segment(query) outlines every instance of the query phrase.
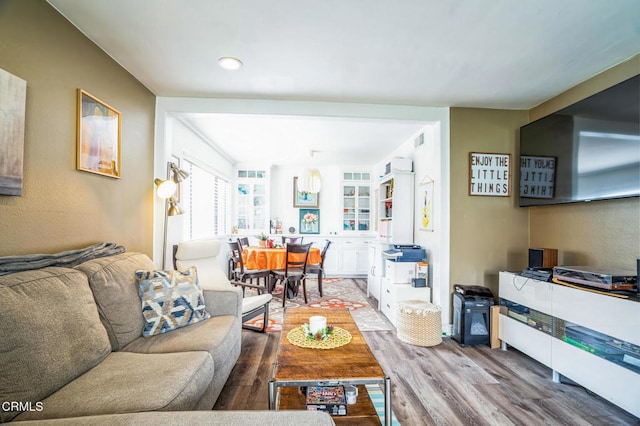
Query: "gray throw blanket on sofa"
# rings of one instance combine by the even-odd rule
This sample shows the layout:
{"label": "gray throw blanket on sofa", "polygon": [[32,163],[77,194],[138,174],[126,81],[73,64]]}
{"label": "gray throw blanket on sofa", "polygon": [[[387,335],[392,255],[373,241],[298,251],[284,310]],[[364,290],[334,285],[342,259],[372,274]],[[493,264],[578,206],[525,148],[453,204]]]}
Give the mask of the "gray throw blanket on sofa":
{"label": "gray throw blanket on sofa", "polygon": [[126,248],[114,243],[104,242],[95,244],[85,248],[72,250],[53,254],[36,254],[0,257],[0,275],[28,270],[44,268],[49,266],[72,267],[89,260],[101,257],[111,256],[125,252]]}

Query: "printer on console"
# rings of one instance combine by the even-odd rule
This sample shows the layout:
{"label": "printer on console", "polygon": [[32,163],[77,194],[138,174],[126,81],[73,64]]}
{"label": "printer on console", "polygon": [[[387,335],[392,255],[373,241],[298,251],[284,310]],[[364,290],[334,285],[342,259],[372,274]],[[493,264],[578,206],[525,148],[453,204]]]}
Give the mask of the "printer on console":
{"label": "printer on console", "polygon": [[419,262],[423,261],[426,257],[425,250],[421,246],[417,245],[399,245],[393,245],[392,248],[383,252],[384,256],[391,260],[398,262]]}

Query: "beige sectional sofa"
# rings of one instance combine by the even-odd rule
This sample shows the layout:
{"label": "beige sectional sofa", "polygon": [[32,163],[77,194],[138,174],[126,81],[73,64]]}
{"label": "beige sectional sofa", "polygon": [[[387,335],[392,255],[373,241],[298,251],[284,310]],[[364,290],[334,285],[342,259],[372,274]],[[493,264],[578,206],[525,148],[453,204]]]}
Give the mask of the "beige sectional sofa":
{"label": "beige sectional sofa", "polygon": [[[144,319],[135,276],[135,270],[155,270],[153,262],[143,253],[125,253],[90,260],[71,268],[53,266],[0,276],[0,422],[51,419],[64,419],[70,422],[69,417],[98,416],[74,421],[109,424],[181,423],[191,418],[196,423],[218,424],[215,419],[225,420],[226,424],[240,424],[261,418],[258,412],[194,412],[190,410],[211,410],[240,354],[242,291],[224,282],[203,291],[204,302],[211,318],[167,333],[143,338]],[[311,412],[274,412],[262,414],[280,424],[319,424],[334,424],[328,416]]]}

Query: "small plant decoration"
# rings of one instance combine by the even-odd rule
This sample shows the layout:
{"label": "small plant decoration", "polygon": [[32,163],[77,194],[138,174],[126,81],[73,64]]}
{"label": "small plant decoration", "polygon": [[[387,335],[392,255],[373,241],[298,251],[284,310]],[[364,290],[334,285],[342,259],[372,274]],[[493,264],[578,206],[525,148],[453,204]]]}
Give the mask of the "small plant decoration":
{"label": "small plant decoration", "polygon": [[321,329],[314,334],[311,333],[309,325],[305,323],[302,326],[307,339],[312,340],[318,340],[316,341],[326,340],[330,337],[333,332],[333,326],[329,325],[325,328]]}

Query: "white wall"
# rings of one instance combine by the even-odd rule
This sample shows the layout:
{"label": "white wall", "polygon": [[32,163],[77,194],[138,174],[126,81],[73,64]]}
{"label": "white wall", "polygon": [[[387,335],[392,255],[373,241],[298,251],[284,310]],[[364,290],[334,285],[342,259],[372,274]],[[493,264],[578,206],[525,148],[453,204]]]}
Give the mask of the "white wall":
{"label": "white wall", "polygon": [[189,158],[190,161],[213,170],[224,176],[231,178],[234,172],[233,163],[223,156],[215,149],[203,138],[198,135],[179,120],[174,120],[171,137],[172,139],[171,148],[171,152],[179,158]]}
{"label": "white wall", "polygon": [[415,211],[416,225],[416,231],[414,241],[426,249],[429,261],[429,277],[432,288],[432,302],[440,306],[443,326],[443,331],[450,332],[449,321],[451,301],[451,295],[449,290],[450,272],[450,231],[449,160],[448,127],[440,123],[425,129],[425,143],[415,150],[414,169],[416,173],[416,201],[421,198],[424,187],[421,187],[421,183],[430,179],[434,179],[434,196],[432,209],[434,226],[432,231],[420,230],[421,206],[417,202]]}
{"label": "white wall", "polygon": [[[234,170],[232,163],[219,153],[204,139],[176,118],[169,116],[167,120],[167,139],[170,150],[171,156],[180,159],[180,167],[185,167],[185,158],[202,168],[232,179]],[[165,268],[172,268],[172,246],[184,240],[184,215],[167,217],[167,238],[164,255],[165,259]],[[160,226],[163,226],[164,203],[160,200]],[[159,178],[166,179],[166,162],[163,173],[155,175]],[[184,191],[179,204],[184,205],[186,195]],[[163,236],[159,243],[159,247],[162,247]],[[160,248],[158,253],[163,252]]]}
{"label": "white wall", "polygon": [[[294,227],[299,233],[299,208],[293,208],[293,176],[301,177],[305,171],[305,167],[283,167],[273,166],[271,180],[271,202],[270,207],[271,219],[279,219],[283,226],[283,233],[288,233],[289,227]],[[327,234],[340,231],[340,212],[342,201],[340,194],[340,169],[336,166],[318,167],[322,178],[322,188],[319,194],[320,226],[320,234]]]}
{"label": "white wall", "polygon": [[[290,226],[295,228],[295,233],[299,232],[299,208],[293,206],[294,193],[293,182],[294,177],[301,177],[306,169],[305,167],[291,166],[272,166],[266,168],[268,175],[270,196],[267,202],[269,211],[268,220],[281,220],[284,234],[288,234]],[[341,181],[341,168],[334,166],[321,166],[316,167],[320,172],[322,179],[322,188],[319,194],[320,225],[320,234],[326,235],[336,233],[341,230],[341,221],[340,210],[342,206],[342,201],[340,189]],[[244,169],[265,169],[264,165],[239,163],[235,168]],[[247,235],[252,237],[259,231],[250,231]],[[268,233],[268,229],[263,230]]]}
{"label": "white wall", "polygon": [[[451,296],[449,290],[449,241],[450,237],[449,226],[450,207],[449,198],[449,151],[448,116],[447,119],[427,125],[423,128],[424,144],[418,147],[414,147],[415,137],[405,141],[399,148],[388,155],[382,163],[376,165],[376,170],[384,170],[384,165],[393,158],[411,158],[413,162],[413,170],[415,174],[415,180],[414,243],[425,248],[429,264],[429,283],[432,289],[432,302],[440,306],[443,327],[443,331],[450,332],[449,321],[450,300]],[[422,192],[424,188],[421,183],[429,180],[434,180],[434,196],[432,209],[434,222],[433,231],[420,230],[421,211],[422,207],[418,201],[422,198]]]}

